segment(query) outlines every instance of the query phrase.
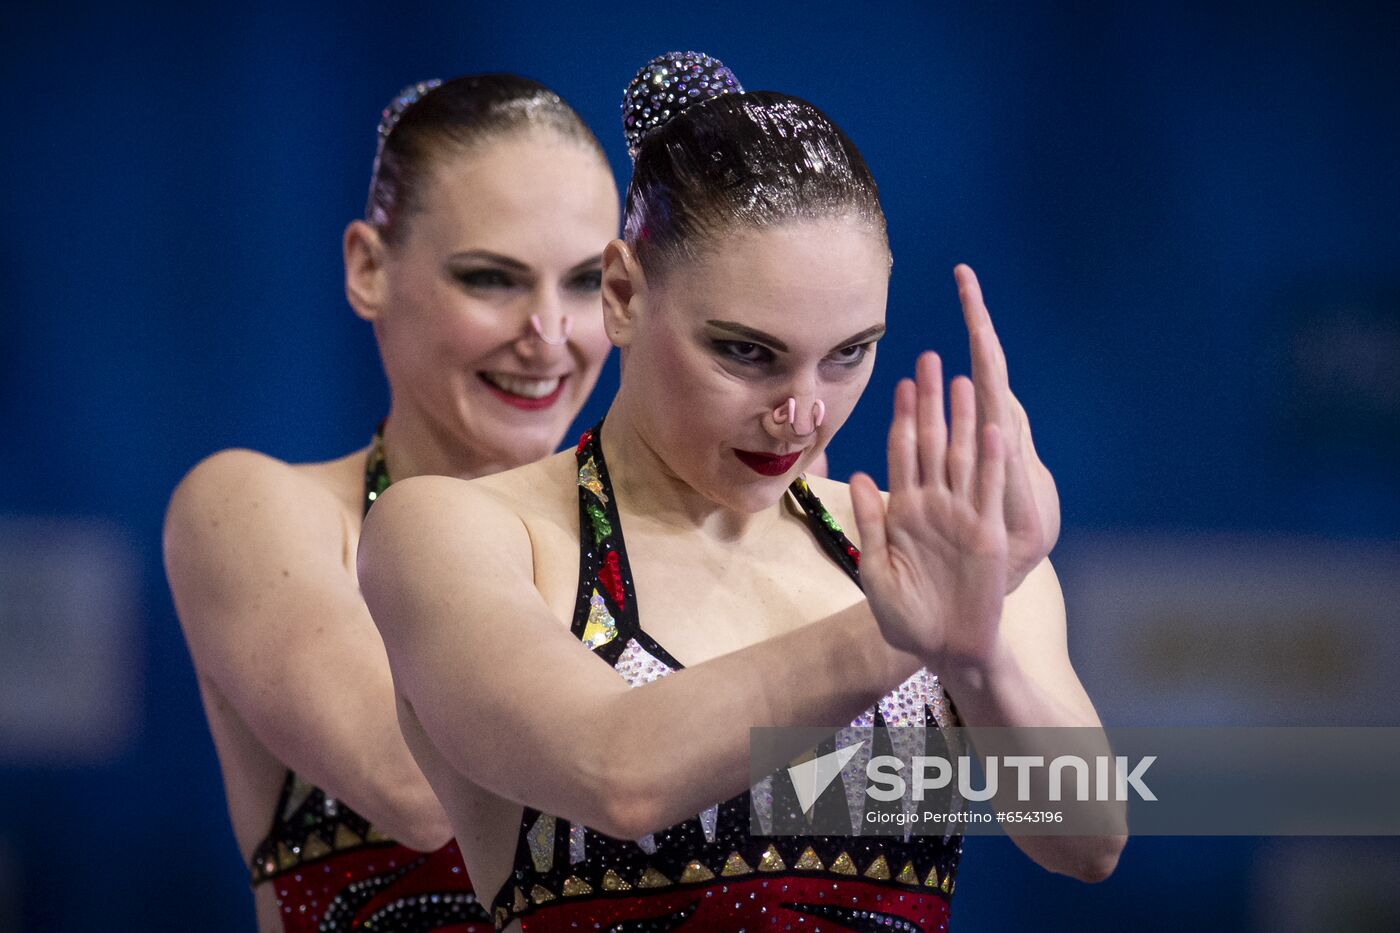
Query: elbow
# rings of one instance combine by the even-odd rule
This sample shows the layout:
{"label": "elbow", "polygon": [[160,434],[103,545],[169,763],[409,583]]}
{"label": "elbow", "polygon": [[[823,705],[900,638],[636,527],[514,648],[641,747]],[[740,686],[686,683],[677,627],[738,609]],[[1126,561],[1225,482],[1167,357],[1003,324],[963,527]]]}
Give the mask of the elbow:
{"label": "elbow", "polygon": [[408,848],[421,852],[431,852],[441,848],[453,839],[455,832],[443,813],[440,819],[424,814],[406,824],[402,832],[391,837]]}
{"label": "elbow", "polygon": [[1103,836],[1084,839],[1087,845],[1066,873],[1078,880],[1086,883],[1095,884],[1105,881],[1114,873],[1127,840],[1127,836]]}
{"label": "elbow", "polygon": [[1017,836],[1012,836],[1013,842],[1035,862],[1046,870],[1086,883],[1096,884],[1107,880],[1116,869],[1122,851],[1126,843],[1127,835],[1063,836]]}
{"label": "elbow", "polygon": [[408,788],[403,786],[386,790],[382,798],[388,804],[382,817],[382,823],[376,820],[376,827],[387,836],[409,848],[422,852],[434,851],[449,843],[455,834],[446,812],[425,782],[419,787]]}
{"label": "elbow", "polygon": [[630,795],[611,795],[603,801],[601,809],[602,823],[598,828],[602,832],[617,839],[637,840],[667,825],[661,816],[661,809],[652,802]]}
{"label": "elbow", "polygon": [[668,779],[658,770],[656,756],[643,753],[632,755],[624,737],[619,736],[620,741],[599,743],[580,765],[580,775],[587,777],[583,784],[590,788],[588,813],[582,814],[582,821],[601,832],[616,839],[637,840],[670,824],[666,819],[668,812],[663,791]]}

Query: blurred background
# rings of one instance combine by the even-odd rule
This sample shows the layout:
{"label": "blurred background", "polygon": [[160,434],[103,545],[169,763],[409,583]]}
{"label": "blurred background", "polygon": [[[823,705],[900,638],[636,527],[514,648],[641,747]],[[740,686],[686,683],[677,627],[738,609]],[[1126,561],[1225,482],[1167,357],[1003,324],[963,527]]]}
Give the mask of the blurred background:
{"label": "blurred background", "polygon": [[[416,3],[37,6],[7,14],[0,51],[3,86],[0,403],[8,449],[0,509],[0,930],[251,930],[251,896],[225,815],[219,771],[161,566],[158,540],[166,498],[185,470],[215,449],[246,445],[294,461],[332,458],[365,444],[387,403],[370,331],[343,302],[339,233],[363,208],[380,109],[405,83],[489,69],[517,71],[552,85],[596,128],[623,185],[628,168],[617,121],[621,90],[642,61],[665,50],[697,48],[723,58],[750,88],[794,92],[824,107],[860,145],[881,185],[895,258],[887,337],[867,397],[831,449],[832,476],[882,467],[892,385],[929,346],[965,372],[968,352],[950,269],[960,260],[977,268],[1041,453],[1058,480],[1066,518],[1056,560],[1067,595],[1073,656],[1107,723],[1125,725],[1254,723],[1400,725],[1400,487],[1400,8],[1393,4],[1201,4],[703,3]],[[961,930],[1357,929],[1396,916],[1397,840],[1134,838],[1112,879],[1094,888],[1043,873],[1002,838],[969,840],[953,915]],[[580,423],[598,418],[617,376],[611,364]]]}

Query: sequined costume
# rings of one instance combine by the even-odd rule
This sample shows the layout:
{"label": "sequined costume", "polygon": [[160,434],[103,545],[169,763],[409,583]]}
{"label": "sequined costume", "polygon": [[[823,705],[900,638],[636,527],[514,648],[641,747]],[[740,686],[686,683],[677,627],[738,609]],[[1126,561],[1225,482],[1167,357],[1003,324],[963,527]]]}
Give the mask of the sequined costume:
{"label": "sequined costume", "polygon": [[[252,885],[272,884],[286,933],[326,933],[355,930],[364,931],[482,933],[492,928],[490,918],[474,894],[455,840],[432,853],[421,853],[393,841],[353,809],[288,771],[279,798],[271,828],[250,859]],[[364,484],[365,512],[390,483],[383,451],[381,425],[367,458]]]}
{"label": "sequined costume", "polygon": [[[636,841],[619,840],[527,807],[523,810],[512,874],[493,900],[491,912],[499,930],[518,917],[524,933],[545,933],[581,929],[624,932],[729,930],[945,931],[962,843],[961,836],[765,836],[765,818],[794,802],[772,779],[669,828]],[[681,669],[682,665],[642,629],[618,513],[596,428],[584,434],[577,448],[581,551],[580,580],[572,633],[635,687]],[[939,725],[951,725],[957,716],[936,677],[922,669],[850,724],[852,729],[902,725],[922,726],[936,736]],[[859,553],[801,478],[789,488],[824,551],[859,585]],[[853,788],[843,791],[855,805],[864,792]],[[751,826],[751,794],[757,822]]]}

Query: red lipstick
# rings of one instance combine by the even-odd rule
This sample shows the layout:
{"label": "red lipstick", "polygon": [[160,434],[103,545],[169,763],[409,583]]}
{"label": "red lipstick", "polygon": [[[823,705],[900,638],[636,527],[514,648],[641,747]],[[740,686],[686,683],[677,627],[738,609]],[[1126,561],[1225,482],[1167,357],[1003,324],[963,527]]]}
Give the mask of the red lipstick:
{"label": "red lipstick", "polygon": [[530,398],[509,393],[495,385],[489,380],[482,376],[481,381],[498,398],[506,403],[518,408],[526,410],[539,410],[549,408],[559,400],[567,383],[568,377],[561,377],[559,384],[556,389],[547,395],[537,398]]}
{"label": "red lipstick", "polygon": [[790,470],[800,457],[801,451],[781,456],[757,452],[735,449],[734,453],[739,460],[759,474],[766,476],[776,476],[784,474]]}

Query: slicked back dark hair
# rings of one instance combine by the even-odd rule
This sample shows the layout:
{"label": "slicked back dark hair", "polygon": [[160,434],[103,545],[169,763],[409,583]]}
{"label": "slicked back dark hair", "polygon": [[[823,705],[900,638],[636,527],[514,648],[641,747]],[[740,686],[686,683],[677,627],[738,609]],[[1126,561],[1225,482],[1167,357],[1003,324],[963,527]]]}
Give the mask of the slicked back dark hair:
{"label": "slicked back dark hair", "polygon": [[597,139],[574,110],[553,91],[536,81],[510,74],[485,74],[458,77],[434,86],[422,85],[404,90],[386,110],[380,126],[380,145],[371,182],[365,217],[391,245],[401,242],[409,219],[423,208],[422,195],[431,171],[444,160],[497,137],[528,130],[548,129],[597,152],[601,160],[605,158]]}
{"label": "slicked back dark hair", "polygon": [[[886,224],[874,179],[862,156],[846,134],[817,107],[799,98],[776,92],[709,92],[718,96],[686,97],[684,86],[678,100],[660,102],[675,110],[659,122],[653,115],[658,96],[646,98],[631,92],[624,98],[624,125],[638,124],[643,106],[652,125],[635,144],[634,169],[625,201],[624,236],[649,274],[661,274],[675,259],[696,257],[720,234],[733,230],[774,226],[799,220],[851,217],[864,223],[887,245]],[[663,61],[673,70],[699,53],[674,53],[645,65],[631,87],[637,87]],[[703,55],[699,57],[712,71],[722,63]]]}

